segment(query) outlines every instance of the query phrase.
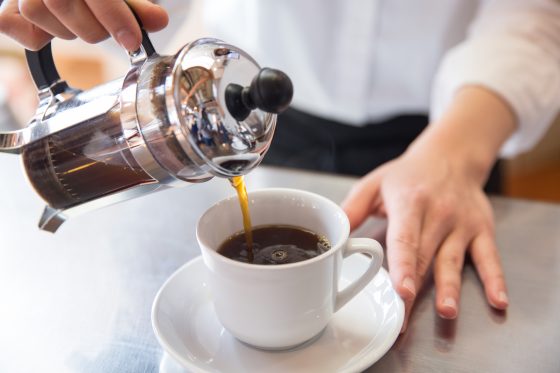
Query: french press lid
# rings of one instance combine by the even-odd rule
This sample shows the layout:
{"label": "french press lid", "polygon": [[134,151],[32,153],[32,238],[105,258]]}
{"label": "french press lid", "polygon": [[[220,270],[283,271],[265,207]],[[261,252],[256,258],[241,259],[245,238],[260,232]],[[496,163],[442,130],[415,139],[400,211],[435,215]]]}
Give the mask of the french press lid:
{"label": "french press lid", "polygon": [[209,168],[208,172],[216,176],[229,177],[245,174],[259,163],[270,144],[276,124],[276,114],[286,109],[290,102],[293,94],[293,88],[290,79],[281,71],[260,67],[248,54],[238,48],[225,43],[219,40],[206,38],[198,40],[188,45],[177,54],[173,68],[165,83],[167,115],[171,126],[184,151],[192,158],[197,159],[200,166]]}

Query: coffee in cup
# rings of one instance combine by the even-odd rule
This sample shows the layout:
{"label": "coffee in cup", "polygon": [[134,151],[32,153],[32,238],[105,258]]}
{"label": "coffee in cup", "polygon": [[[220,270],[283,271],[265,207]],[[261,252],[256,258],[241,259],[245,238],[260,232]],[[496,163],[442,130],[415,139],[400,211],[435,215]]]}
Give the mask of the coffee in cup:
{"label": "coffee in cup", "polygon": [[309,230],[299,227],[288,225],[269,225],[265,226],[251,227],[252,238],[251,247],[248,247],[245,230],[236,233],[224,241],[217,250],[217,252],[231,259],[242,262],[256,264],[280,265],[294,263],[313,258],[325,252],[331,248],[327,238]]}

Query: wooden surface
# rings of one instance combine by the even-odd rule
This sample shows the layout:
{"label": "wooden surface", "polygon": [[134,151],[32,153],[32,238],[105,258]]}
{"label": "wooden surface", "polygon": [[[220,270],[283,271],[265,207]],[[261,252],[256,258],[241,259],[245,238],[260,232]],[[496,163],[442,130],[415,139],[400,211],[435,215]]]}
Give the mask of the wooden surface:
{"label": "wooden surface", "polygon": [[530,199],[553,202],[560,202],[560,119],[557,119],[549,128],[546,134],[536,146],[529,152],[522,154],[511,160],[506,161],[504,173],[505,179],[505,195],[511,197]]}
{"label": "wooden surface", "polygon": [[543,166],[537,166],[534,170],[514,171],[506,171],[505,189],[504,193],[506,196],[520,198],[560,203],[560,161],[556,165],[552,164]]}

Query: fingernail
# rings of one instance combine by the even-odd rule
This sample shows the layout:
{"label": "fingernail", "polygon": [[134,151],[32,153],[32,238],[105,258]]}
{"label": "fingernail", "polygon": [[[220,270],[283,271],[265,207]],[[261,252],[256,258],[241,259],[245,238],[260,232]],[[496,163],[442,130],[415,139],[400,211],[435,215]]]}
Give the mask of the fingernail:
{"label": "fingernail", "polygon": [[500,291],[498,295],[498,300],[502,303],[506,305],[510,302],[509,301],[507,295],[504,291]]}
{"label": "fingernail", "polygon": [[133,33],[128,30],[125,29],[118,32],[117,33],[115,37],[117,41],[122,47],[131,52],[135,51],[138,47],[138,42]]}
{"label": "fingernail", "polygon": [[452,318],[456,317],[457,311],[457,304],[456,300],[450,297],[448,297],[443,300],[442,305],[449,309],[450,309],[454,312],[453,313],[452,315],[440,315],[444,318]]}
{"label": "fingernail", "polygon": [[415,284],[412,278],[408,277],[407,277],[403,280],[402,285],[402,286],[410,292],[412,296],[415,296],[416,294]]}
{"label": "fingernail", "polygon": [[457,304],[455,300],[453,298],[449,297],[448,297],[443,300],[442,305],[446,306],[447,307],[455,309],[457,308]]}

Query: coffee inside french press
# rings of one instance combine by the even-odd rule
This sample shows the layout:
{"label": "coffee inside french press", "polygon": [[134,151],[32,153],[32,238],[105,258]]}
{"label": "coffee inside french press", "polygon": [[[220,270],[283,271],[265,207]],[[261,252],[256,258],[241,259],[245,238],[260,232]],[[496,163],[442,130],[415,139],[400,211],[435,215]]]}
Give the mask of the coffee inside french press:
{"label": "coffee inside french press", "polygon": [[30,180],[37,191],[50,206],[56,209],[66,209],[80,203],[143,183],[148,183],[154,181],[136,162],[129,149],[119,146],[119,118],[114,115],[92,120],[87,126],[73,127],[59,133],[54,134],[40,141],[35,142],[26,147],[22,153],[22,159]]}

